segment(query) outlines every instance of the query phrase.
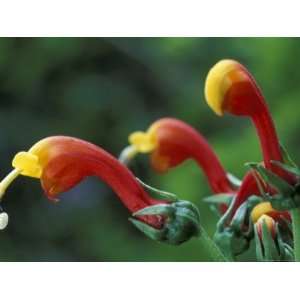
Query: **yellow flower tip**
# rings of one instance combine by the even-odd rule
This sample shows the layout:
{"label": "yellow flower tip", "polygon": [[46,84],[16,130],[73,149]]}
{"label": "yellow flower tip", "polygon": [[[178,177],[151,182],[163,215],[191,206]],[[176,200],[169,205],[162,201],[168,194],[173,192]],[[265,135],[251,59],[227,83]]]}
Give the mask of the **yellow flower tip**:
{"label": "yellow flower tip", "polygon": [[40,178],[42,173],[42,168],[40,164],[39,165],[39,160],[38,156],[33,154],[29,152],[20,152],[15,155],[15,156],[12,162],[12,165],[15,169],[20,170],[20,174],[27,176],[36,178]]}
{"label": "yellow flower tip", "polygon": [[262,216],[275,211],[271,205],[271,203],[269,202],[264,202],[260,203],[254,207],[251,213],[251,218],[254,224],[255,223],[260,219],[261,215]]}
{"label": "yellow flower tip", "polygon": [[137,151],[141,153],[149,153],[153,151],[156,148],[157,144],[157,139],[155,133],[155,131],[150,128],[147,132],[143,132],[139,131],[132,133],[129,137],[129,143],[134,146]]}
{"label": "yellow flower tip", "polygon": [[215,64],[210,70],[207,76],[205,83],[205,98],[208,104],[211,108],[217,115],[222,116],[224,112],[225,97],[227,92],[234,83],[247,80],[246,74],[242,71],[241,66],[237,61],[228,59],[224,59]]}

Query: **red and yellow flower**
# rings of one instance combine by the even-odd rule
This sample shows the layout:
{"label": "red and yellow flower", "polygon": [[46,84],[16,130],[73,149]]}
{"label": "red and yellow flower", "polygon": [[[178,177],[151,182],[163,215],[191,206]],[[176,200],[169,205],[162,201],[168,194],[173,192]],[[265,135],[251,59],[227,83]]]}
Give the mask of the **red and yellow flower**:
{"label": "red and yellow flower", "polygon": [[[246,116],[250,118],[255,126],[260,140],[264,163],[265,167],[291,183],[295,183],[295,178],[289,173],[275,165],[273,161],[283,162],[283,157],[275,127],[268,108],[261,92],[253,77],[245,67],[239,63],[233,60],[222,60],[214,65],[207,75],[205,86],[205,97],[208,104],[217,115],[223,115],[225,111],[238,116]],[[236,210],[250,195],[259,195],[260,193],[254,177],[250,171],[245,177],[236,197],[234,206]]]}
{"label": "red and yellow flower", "polygon": [[177,166],[188,159],[193,159],[205,173],[212,190],[216,193],[232,193],[234,190],[229,180],[226,172],[222,166],[217,156],[203,136],[193,128],[187,124],[179,120],[171,118],[163,118],[153,123],[146,132],[139,131],[132,133],[129,137],[130,146],[125,149],[120,156],[123,161],[133,158],[138,153],[150,153],[151,166],[158,172],[165,172]]}
{"label": "red and yellow flower", "polygon": [[[43,189],[49,199],[55,200],[59,194],[67,191],[89,176],[95,176],[106,183],[116,193],[123,203],[133,215],[139,219],[132,219],[132,222],[142,231],[152,238],[175,244],[181,243],[197,233],[198,211],[193,205],[186,201],[180,201],[170,204],[168,197],[168,193],[158,193],[166,198],[162,200],[152,198],[144,189],[145,185],[136,179],[132,172],[111,155],[99,147],[90,143],[76,138],[64,136],[54,136],[43,139],[30,148],[29,151],[17,153],[12,162],[14,170],[3,179],[0,184],[0,192],[2,197],[7,188],[15,178],[21,175],[32,177],[40,180]],[[187,212],[187,217],[183,211]],[[189,218],[189,216],[194,216],[194,218]]]}
{"label": "red and yellow flower", "polygon": [[278,161],[282,162],[283,158],[278,138],[273,121],[266,103],[260,90],[253,77],[245,67],[239,63],[233,60],[222,60],[212,67],[207,76],[205,86],[205,97],[208,104],[218,115],[223,115],[224,112],[228,112],[234,115],[241,116],[246,116],[250,118],[255,126],[260,140],[264,163],[265,167],[276,173],[289,181],[294,181],[291,175],[285,172],[272,163],[272,161]]}

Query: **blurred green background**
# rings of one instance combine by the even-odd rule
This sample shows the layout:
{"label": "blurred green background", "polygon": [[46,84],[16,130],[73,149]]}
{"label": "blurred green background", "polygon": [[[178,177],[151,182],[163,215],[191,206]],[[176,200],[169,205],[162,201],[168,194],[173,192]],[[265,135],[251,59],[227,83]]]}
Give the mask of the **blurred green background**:
{"label": "blurred green background", "polygon": [[[244,162],[259,161],[261,156],[257,139],[248,119],[226,116],[220,119],[209,109],[204,100],[203,87],[206,74],[214,63],[223,58],[234,58],[247,66],[256,78],[270,106],[282,142],[297,161],[299,144],[298,129],[300,87],[299,83],[300,73],[298,58],[300,54],[300,40],[293,38],[0,38],[0,174],[3,178],[11,169],[11,160],[16,152],[28,149],[33,143],[46,136],[60,134],[75,136],[95,143],[117,156],[126,144],[128,134],[133,131],[146,129],[153,121],[166,116],[182,119],[201,131],[208,139],[229,171],[241,177],[245,172]],[[193,240],[179,247],[160,244],[147,239],[128,222],[129,213],[110,189],[96,178],[90,178],[63,196],[58,204],[51,204],[42,193],[39,181],[21,176],[7,192],[2,205],[10,217],[9,227],[0,234],[0,261],[207,261],[208,255]],[[148,167],[147,158],[139,156],[132,169],[137,176],[153,186],[173,192],[182,198],[193,201],[200,209],[204,227],[213,235],[217,218],[201,200],[205,196],[211,194],[205,179],[194,162],[190,161],[162,176],[156,174]],[[253,250],[240,259],[253,260]]]}

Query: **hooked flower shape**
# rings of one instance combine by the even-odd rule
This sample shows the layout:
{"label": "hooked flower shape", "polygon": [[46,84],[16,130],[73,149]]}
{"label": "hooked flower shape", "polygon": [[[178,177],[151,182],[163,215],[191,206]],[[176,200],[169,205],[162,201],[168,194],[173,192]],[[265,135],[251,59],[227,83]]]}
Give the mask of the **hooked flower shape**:
{"label": "hooked flower shape", "polygon": [[186,160],[191,159],[195,160],[200,167],[204,172],[214,193],[233,193],[234,189],[228,177],[228,175],[222,166],[217,156],[203,136],[190,126],[182,121],[172,118],[164,118],[158,120],[152,124],[146,132],[139,131],[132,133],[129,137],[130,146],[126,147],[120,155],[120,160],[126,162],[134,157],[138,153],[150,153],[151,165],[158,172],[165,172],[177,166]]}
{"label": "hooked flower shape", "polygon": [[[166,196],[164,200],[155,199],[145,192],[143,184],[135,178],[132,172],[111,155],[99,147],[88,142],[76,138],[65,136],[54,136],[43,139],[35,144],[26,152],[20,152],[16,154],[12,162],[14,170],[3,179],[0,183],[0,195],[2,197],[8,187],[17,176],[22,175],[40,179],[43,190],[49,199],[55,201],[59,194],[67,191],[89,176],[96,176],[110,186],[114,192],[118,195],[122,202],[139,220],[135,219],[132,220],[135,225],[147,235],[155,239],[175,244],[183,242],[196,234],[197,224],[184,214],[180,214],[184,208],[188,215],[196,216],[196,221],[198,221],[198,210],[186,201],[179,201],[174,204],[169,204],[168,193],[160,193],[160,195]],[[185,231],[185,235],[181,234],[184,226],[189,227],[189,232]],[[147,208],[149,213],[140,213],[140,212]],[[180,221],[181,227],[177,226]],[[168,218],[170,214],[173,218]]]}
{"label": "hooked flower shape", "polygon": [[293,176],[274,165],[272,161],[283,162],[283,157],[275,127],[267,105],[263,96],[258,86],[253,77],[245,67],[236,61],[227,59],[220,61],[212,67],[207,76],[205,86],[205,97],[208,104],[216,114],[221,115],[226,112],[239,116],[246,116],[250,118],[255,126],[260,140],[265,167],[281,176],[290,182],[294,182]]}
{"label": "hooked flower shape", "polygon": [[[256,128],[260,141],[263,154],[264,164],[266,168],[276,173],[289,182],[295,182],[294,176],[275,165],[273,161],[283,162],[283,157],[275,127],[268,108],[263,96],[258,86],[253,77],[245,67],[236,61],[228,59],[220,61],[212,67],[207,76],[205,84],[205,97],[208,104],[220,117],[225,111],[238,116],[245,116],[250,117]],[[252,171],[245,176],[243,182],[235,199],[233,213],[250,195],[261,195]]]}

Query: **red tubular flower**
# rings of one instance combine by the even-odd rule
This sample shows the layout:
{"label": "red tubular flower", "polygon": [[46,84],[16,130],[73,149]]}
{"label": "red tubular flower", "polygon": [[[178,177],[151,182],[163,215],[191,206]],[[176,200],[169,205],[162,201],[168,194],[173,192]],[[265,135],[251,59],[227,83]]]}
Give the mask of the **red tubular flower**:
{"label": "red tubular flower", "polygon": [[[158,204],[162,202],[152,198],[145,192],[132,173],[111,155],[99,147],[85,141],[71,137],[61,136],[55,136],[46,138],[38,142],[27,152],[19,152],[15,157],[13,161],[13,165],[16,169],[11,173],[15,177],[20,174],[31,177],[40,178],[42,187],[48,198],[55,201],[59,194],[67,191],[89,176],[96,176],[108,184],[120,198],[125,206],[133,213],[150,205]],[[160,220],[152,217],[151,224],[156,227],[160,227]],[[5,187],[2,180],[1,186],[2,190],[7,188]]]}
{"label": "red tubular flower", "polygon": [[[197,211],[194,207],[189,210],[190,205],[184,201],[178,201],[179,205],[175,204],[168,204],[169,199],[163,200],[158,200],[151,197],[144,190],[142,185],[135,177],[128,168],[127,168],[111,155],[99,147],[88,142],[75,138],[64,136],[56,136],[46,138],[38,142],[27,152],[19,152],[14,158],[12,164],[15,169],[0,183],[0,193],[3,195],[6,189],[19,174],[40,179],[42,187],[49,199],[54,200],[59,194],[67,191],[89,176],[96,176],[110,186],[129,210],[142,221],[132,220],[137,227],[151,237],[172,243],[179,243],[191,237],[196,232],[191,229],[196,229],[187,220],[182,226],[190,226],[189,235],[182,236],[182,228],[180,228],[174,222],[182,221],[181,217],[175,218],[179,210],[184,208],[188,210],[188,212],[197,215]],[[147,208],[149,213],[139,213]],[[172,219],[168,218],[168,213],[172,213]],[[169,229],[173,229],[171,239],[171,241]],[[155,212],[151,211],[149,208],[154,208]]]}
{"label": "red tubular flower", "polygon": [[214,193],[233,193],[234,190],[229,180],[226,172],[222,166],[217,156],[203,136],[193,128],[187,124],[179,120],[171,118],[163,118],[153,123],[146,132],[138,132],[132,133],[129,137],[130,146],[124,149],[120,157],[121,160],[126,160],[133,157],[137,152],[146,153],[151,153],[151,166],[158,172],[165,172],[177,166],[186,160],[191,159],[195,160],[206,176],[211,188]]}
{"label": "red tubular flower", "polygon": [[244,66],[233,60],[221,60],[209,71],[206,81],[205,90],[205,94],[208,105],[220,116],[226,111],[234,115],[250,117],[257,130],[261,145],[265,167],[276,173],[285,179],[290,182],[294,182],[294,177],[272,163],[272,161],[278,161],[282,162],[283,158],[274,124],[263,96],[253,77]]}
{"label": "red tubular flower", "polygon": [[[272,163],[272,161],[277,161],[282,162],[283,158],[274,124],[263,96],[254,79],[245,67],[233,60],[221,60],[208,73],[205,86],[205,96],[208,104],[218,115],[222,115],[225,111],[238,116],[245,116],[250,117],[257,130],[261,145],[265,167],[282,177],[290,183],[294,183],[295,179],[292,175]],[[251,172],[246,175],[235,199],[233,213],[250,195],[259,195],[260,193],[254,177]]]}

